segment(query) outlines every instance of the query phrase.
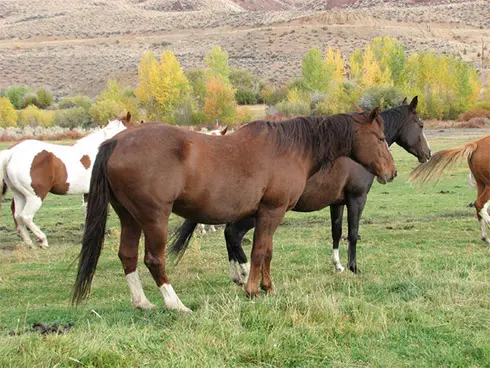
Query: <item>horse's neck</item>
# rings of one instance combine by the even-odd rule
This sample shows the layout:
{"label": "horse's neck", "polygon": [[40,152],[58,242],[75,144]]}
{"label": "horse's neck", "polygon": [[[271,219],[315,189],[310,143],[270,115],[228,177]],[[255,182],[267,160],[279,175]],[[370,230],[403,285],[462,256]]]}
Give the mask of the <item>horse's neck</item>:
{"label": "horse's neck", "polygon": [[88,150],[97,149],[102,142],[106,139],[106,135],[103,130],[99,130],[99,131],[92,133],[89,135],[79,140],[73,147],[78,150]]}

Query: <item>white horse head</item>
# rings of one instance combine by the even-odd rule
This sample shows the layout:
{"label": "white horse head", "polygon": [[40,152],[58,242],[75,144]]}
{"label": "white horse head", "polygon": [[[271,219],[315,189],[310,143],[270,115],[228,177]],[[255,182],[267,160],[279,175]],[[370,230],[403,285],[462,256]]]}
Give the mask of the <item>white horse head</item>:
{"label": "white horse head", "polygon": [[83,147],[90,147],[90,146],[98,148],[99,145],[106,140],[111,138],[120,132],[126,129],[131,123],[131,114],[128,112],[124,118],[120,118],[113,120],[109,121],[107,125],[103,129],[98,129],[92,133],[81,139],[77,142],[74,146],[78,148]]}

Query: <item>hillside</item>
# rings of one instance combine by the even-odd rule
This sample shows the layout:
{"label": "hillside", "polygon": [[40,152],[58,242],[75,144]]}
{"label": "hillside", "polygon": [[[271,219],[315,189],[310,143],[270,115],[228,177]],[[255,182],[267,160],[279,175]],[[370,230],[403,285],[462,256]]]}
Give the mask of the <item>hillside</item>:
{"label": "hillside", "polygon": [[396,37],[405,44],[409,52],[425,50],[459,55],[467,61],[477,62],[482,40],[490,43],[490,6],[488,0],[447,1],[337,0],[331,1],[309,0],[179,0],[105,0],[81,2],[73,0],[12,0],[0,3],[0,89],[15,84],[25,84],[35,88],[43,86],[53,91],[56,96],[81,93],[94,97],[100,92],[109,77],[118,79],[124,85],[135,86],[139,59],[146,50],[152,49],[158,54],[170,47],[185,68],[203,66],[202,58],[213,45],[218,44],[229,52],[231,66],[245,67],[269,82],[279,84],[299,76],[301,59],[307,50],[314,47],[325,48],[329,45],[340,48],[347,57],[356,48],[360,48],[376,36]]}

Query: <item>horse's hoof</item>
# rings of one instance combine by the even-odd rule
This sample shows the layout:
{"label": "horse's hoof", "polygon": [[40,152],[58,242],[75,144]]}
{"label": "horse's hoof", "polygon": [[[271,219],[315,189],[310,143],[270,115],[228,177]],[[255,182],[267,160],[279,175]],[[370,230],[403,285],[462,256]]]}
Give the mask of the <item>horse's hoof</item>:
{"label": "horse's hoof", "polygon": [[144,302],[143,302],[135,304],[134,305],[135,308],[141,310],[153,310],[157,308],[157,307],[148,301]]}
{"label": "horse's hoof", "polygon": [[361,274],[361,272],[359,268],[356,267],[358,266],[353,266],[355,267],[349,267],[350,271],[351,271],[355,274],[359,274],[357,275]]}
{"label": "horse's hoof", "polygon": [[244,290],[246,294],[249,299],[253,299],[259,296],[259,294],[258,290],[247,290],[245,287],[245,290]]}
{"label": "horse's hoof", "polygon": [[345,269],[344,268],[342,265],[337,265],[339,266],[334,266],[334,270],[336,273],[340,273],[344,272]]}

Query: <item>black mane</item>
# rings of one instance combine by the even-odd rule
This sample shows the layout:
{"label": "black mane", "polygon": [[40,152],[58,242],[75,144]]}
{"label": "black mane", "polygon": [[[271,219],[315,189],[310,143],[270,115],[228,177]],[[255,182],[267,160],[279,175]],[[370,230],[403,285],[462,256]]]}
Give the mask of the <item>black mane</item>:
{"label": "black mane", "polygon": [[249,129],[253,134],[258,134],[265,129],[279,152],[285,152],[293,150],[299,150],[302,155],[311,155],[316,158],[318,164],[330,163],[336,158],[340,156],[349,156],[353,148],[354,140],[354,122],[362,123],[367,113],[350,113],[325,116],[316,116],[300,117],[280,122],[273,122],[260,120],[252,122],[244,126],[245,129]]}

